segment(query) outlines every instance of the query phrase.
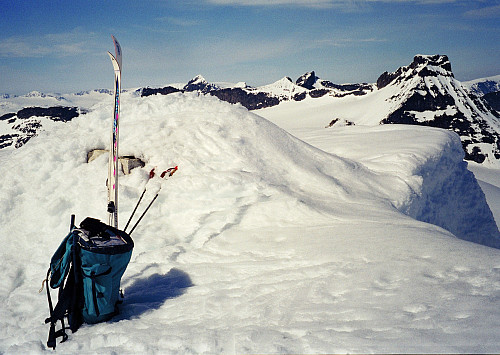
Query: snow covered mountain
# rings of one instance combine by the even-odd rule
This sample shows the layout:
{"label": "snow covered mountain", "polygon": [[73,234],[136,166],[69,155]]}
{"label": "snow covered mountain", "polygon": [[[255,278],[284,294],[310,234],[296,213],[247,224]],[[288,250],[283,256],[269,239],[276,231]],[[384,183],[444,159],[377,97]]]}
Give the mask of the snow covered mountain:
{"label": "snow covered mountain", "polygon": [[51,121],[58,122],[67,122],[78,116],[81,113],[77,107],[56,106],[47,108],[34,106],[36,107],[27,107],[20,110],[16,113],[8,113],[0,116],[0,121],[12,129],[13,133],[7,133],[0,135],[0,149],[11,146],[19,148],[25,144],[30,139],[38,133],[42,126],[46,129],[50,127]]}
{"label": "snow covered mountain", "polygon": [[183,91],[191,92],[192,91],[198,91],[203,93],[207,93],[214,90],[218,90],[221,88],[220,87],[214,84],[212,84],[208,83],[204,77],[200,75],[198,75],[192,79],[183,87]]}
{"label": "snow covered mountain", "polygon": [[215,96],[224,101],[229,102],[234,104],[238,103],[250,110],[261,109],[278,105],[284,101],[302,101],[307,97],[318,98],[327,95],[334,97],[344,97],[350,95],[356,95],[360,96],[372,91],[376,88],[374,84],[334,84],[329,81],[320,79],[316,76],[314,71],[305,74],[297,79],[295,83],[290,77],[285,77],[270,84],[258,87],[253,87],[249,86],[245,83],[238,83],[234,85],[224,85],[224,86],[208,83],[200,74],[192,79],[183,88],[177,88],[173,86],[169,86],[161,88],[144,88],[142,91],[142,96],[148,96],[158,94],[165,95],[176,92],[185,92],[196,91],[209,94]]}
{"label": "snow covered mountain", "polygon": [[443,55],[426,56],[422,55],[417,55],[409,66],[399,68],[396,72],[382,74],[377,82],[378,89],[389,94],[387,100],[391,105],[390,112],[380,123],[396,123],[425,125],[448,129],[457,133],[461,138],[466,155],[466,159],[481,163],[487,159],[491,161],[500,160],[500,116],[488,106],[478,97],[470,93],[453,75],[448,57]]}
{"label": "snow covered mountain", "polygon": [[[455,133],[436,128],[401,125],[354,126],[329,129],[310,125],[304,117],[297,138],[280,127],[238,105],[231,105],[210,96],[186,93],[140,97],[133,91],[122,94],[120,153],[143,158],[147,165],[120,177],[120,227],[147,186],[146,202],[162,187],[157,201],[134,234],[135,250],[122,282],[125,298],[121,313],[114,321],[82,327],[56,349],[64,353],[265,353],[470,352],[493,353],[500,349],[498,331],[500,283],[499,250],[479,244],[494,245],[500,240],[495,222],[474,176],[466,169],[460,140]],[[0,263],[0,353],[41,353],[45,351],[47,306],[45,294],[36,294],[53,252],[67,233],[70,213],[76,214],[77,222],[88,216],[106,219],[107,156],[86,163],[87,151],[108,145],[112,96],[82,115],[43,131],[19,149],[0,149]],[[147,180],[151,167],[162,169],[178,164],[179,170],[170,180]],[[319,99],[307,98],[302,102],[290,101],[258,111],[263,114],[284,110],[291,104],[309,105]],[[293,120],[282,120],[277,116],[272,120],[294,131]]]}
{"label": "snow covered mountain", "polygon": [[482,78],[464,82],[463,83],[467,88],[478,96],[483,96],[489,93],[496,92],[500,92],[500,75],[490,77]]}
{"label": "snow covered mountain", "polygon": [[[301,101],[307,98],[328,98],[332,107],[332,113],[337,111],[337,106],[345,106],[344,101],[352,105],[348,108],[356,114],[347,113],[342,117],[333,117],[322,122],[320,126],[363,124],[407,124],[433,126],[450,130],[456,132],[461,138],[466,160],[500,166],[500,115],[492,106],[497,107],[496,94],[489,95],[492,105],[475,94],[479,89],[469,92],[467,88],[479,88],[493,90],[496,84],[495,77],[464,85],[454,78],[450,61],[446,55],[417,55],[410,65],[401,67],[393,73],[386,72],[381,75],[376,84],[344,84],[340,85],[318,78],[314,71],[306,73],[293,82],[291,78],[285,77],[271,84],[259,87],[230,88],[212,87],[203,79],[199,91],[213,95],[224,101],[241,104],[250,110],[265,109],[290,101]],[[314,110],[314,106],[325,106],[325,100],[303,105],[306,110]],[[361,116],[356,104],[366,110]],[[190,82],[200,82],[199,76]],[[344,99],[341,104],[338,99]],[[196,84],[193,89],[198,90]]]}
{"label": "snow covered mountain", "polygon": [[[486,83],[491,90],[495,77],[464,84],[455,79],[447,55],[417,55],[410,65],[401,67],[393,73],[386,72],[381,75],[375,84],[335,84],[317,77],[314,71],[305,73],[294,82],[291,78],[285,77],[271,84],[258,87],[253,87],[240,83],[236,85],[221,85],[210,83],[201,75],[197,75],[185,85],[172,85],[160,88],[143,88],[132,91],[138,96],[166,95],[178,92],[197,92],[214,96],[231,103],[238,103],[250,110],[265,110],[280,105],[279,112],[284,112],[282,107],[293,107],[293,112],[301,112],[301,117],[308,117],[309,124],[318,126],[375,125],[391,123],[421,125],[443,128],[456,132],[461,138],[466,160],[500,167],[500,114],[491,107],[497,107],[496,94],[490,94],[491,105],[466,88],[471,87],[484,88]],[[54,106],[77,107],[81,110],[86,110],[110,97],[109,91],[97,90],[92,92],[67,95],[47,95],[36,92],[20,97],[0,99],[0,148],[21,146],[39,131],[47,120],[37,116],[28,121],[17,120],[17,112],[26,107],[49,107]]]}
{"label": "snow covered mountain", "polygon": [[[0,149],[9,148],[19,148],[25,144],[33,137],[43,130],[48,130],[52,129],[59,124],[68,122],[82,114],[99,107],[112,97],[113,92],[106,89],[96,89],[96,90],[67,94],[47,94],[34,91],[22,96],[7,96],[0,100]],[[131,91],[136,95],[138,95],[135,91]]]}

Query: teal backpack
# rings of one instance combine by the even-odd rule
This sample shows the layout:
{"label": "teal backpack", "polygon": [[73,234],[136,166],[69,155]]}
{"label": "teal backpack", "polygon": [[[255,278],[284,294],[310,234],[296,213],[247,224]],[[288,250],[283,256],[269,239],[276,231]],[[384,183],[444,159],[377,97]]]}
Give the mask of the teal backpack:
{"label": "teal backpack", "polygon": [[[72,217],[70,232],[64,239],[52,257],[47,275],[47,293],[50,315],[44,322],[50,324],[47,346],[55,349],[57,337],[62,337],[62,343],[68,338],[66,332],[65,317],[68,321],[68,325],[72,332],[76,332],[83,323],[92,324],[109,320],[118,313],[118,305],[123,297],[120,287],[121,278],[125,271],[130,260],[134,244],[129,234],[103,223],[96,219],[88,218],[82,221],[79,228],[74,227],[74,215]],[[53,307],[49,287],[59,290],[57,305]],[[57,321],[61,321],[61,329],[55,330]]]}

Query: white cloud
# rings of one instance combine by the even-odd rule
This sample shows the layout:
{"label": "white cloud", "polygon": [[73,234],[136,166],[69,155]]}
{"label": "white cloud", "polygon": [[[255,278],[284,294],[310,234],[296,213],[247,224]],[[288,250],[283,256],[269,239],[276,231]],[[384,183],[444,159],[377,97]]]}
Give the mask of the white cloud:
{"label": "white cloud", "polygon": [[436,4],[460,2],[462,0],[206,0],[209,4],[228,6],[293,6],[315,8],[334,8],[332,7],[340,8],[347,7],[349,10],[353,7],[365,5],[371,3],[383,2],[384,3],[405,3],[428,4]]}
{"label": "white cloud", "polygon": [[363,38],[359,39],[353,38],[337,38],[333,39],[319,39],[314,41],[315,46],[318,47],[332,46],[333,47],[343,47],[351,45],[355,45],[363,43],[376,43],[387,42],[387,39],[371,38]]}
{"label": "white cloud", "polygon": [[183,18],[178,17],[167,16],[165,17],[161,17],[156,19],[159,21],[164,22],[177,26],[184,27],[188,27],[195,26],[201,24],[198,22],[200,21]]}
{"label": "white cloud", "polygon": [[0,57],[27,58],[32,58],[48,56],[72,56],[92,52],[93,46],[89,45],[94,42],[95,34],[81,32],[78,28],[70,32],[40,35],[20,36],[14,36],[0,40]]}
{"label": "white cloud", "polygon": [[[313,7],[320,8],[331,7],[335,5],[340,1],[328,0],[207,0],[209,3],[217,5],[240,6],[273,6],[286,5],[306,7]],[[341,0],[340,2],[345,3],[345,0]]]}
{"label": "white cloud", "polygon": [[497,6],[490,6],[464,12],[466,17],[483,19],[490,18],[500,18],[500,5],[495,5]]}

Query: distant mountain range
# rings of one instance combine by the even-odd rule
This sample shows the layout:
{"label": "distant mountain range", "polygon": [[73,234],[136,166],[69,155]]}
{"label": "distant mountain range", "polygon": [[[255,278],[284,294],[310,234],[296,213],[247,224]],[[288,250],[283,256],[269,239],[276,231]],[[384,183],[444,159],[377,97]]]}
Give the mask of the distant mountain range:
{"label": "distant mountain range", "polygon": [[228,87],[207,82],[203,76],[198,75],[181,88],[172,86],[168,86],[160,88],[145,88],[141,89],[141,96],[148,96],[158,94],[164,95],[176,92],[187,92],[196,91],[215,96],[224,101],[232,103],[238,103],[250,110],[260,109],[277,105],[281,102],[290,100],[297,101],[304,100],[306,97],[317,98],[327,95],[339,98],[349,95],[363,95],[376,89],[375,84],[335,84],[329,81],[320,79],[316,76],[314,71],[305,73],[294,82],[290,77],[285,77],[271,84],[259,87],[252,87],[242,82]]}
{"label": "distant mountain range", "polygon": [[[314,71],[308,72],[294,81],[287,76],[269,85],[252,87],[243,82],[232,84],[209,83],[200,74],[184,85],[170,85],[158,88],[146,87],[128,91],[129,95],[139,98],[154,95],[167,95],[179,92],[197,92],[215,97],[233,104],[239,103],[251,111],[277,106],[284,102],[300,102],[306,100],[322,99],[321,103],[346,101],[358,96],[360,100],[370,100],[370,124],[411,124],[438,127],[454,131],[461,137],[466,159],[479,163],[495,161],[500,162],[500,118],[499,107],[500,75],[462,83],[454,78],[450,61],[446,55],[417,55],[409,66],[402,66],[394,72],[384,72],[375,83],[336,84],[318,77]],[[4,94],[0,96],[0,149],[8,147],[21,147],[43,127],[47,121],[66,122],[92,109],[93,105],[108,99],[112,92],[105,89],[65,95],[33,92],[23,96],[11,96]],[[341,124],[358,124],[356,117],[338,117],[324,124],[331,126]]]}

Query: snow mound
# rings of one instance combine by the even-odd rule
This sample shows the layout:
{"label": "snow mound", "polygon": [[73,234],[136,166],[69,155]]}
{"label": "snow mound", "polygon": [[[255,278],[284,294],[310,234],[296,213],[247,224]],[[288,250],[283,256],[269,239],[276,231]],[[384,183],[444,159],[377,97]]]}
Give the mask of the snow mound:
{"label": "snow mound", "polygon": [[467,170],[467,162],[463,161],[464,154],[459,137],[455,133],[440,129],[426,127],[399,125],[386,125],[375,127],[365,127],[351,126],[337,129],[328,135],[328,140],[309,139],[310,142],[324,150],[359,162],[377,174],[395,175],[407,184],[408,190],[395,189],[388,194],[396,198],[398,194],[402,196],[400,200],[395,199],[394,204],[401,212],[417,220],[437,225],[453,233],[459,238],[498,248],[500,247],[500,235],[494,219],[483,192],[473,174]]}
{"label": "snow mound", "polygon": [[[123,312],[116,321],[83,327],[58,349],[64,352],[223,353],[285,352],[290,353],[362,352],[416,350],[423,344],[439,345],[439,350],[450,352],[458,350],[493,352],[499,342],[491,340],[498,308],[495,301],[500,289],[497,250],[458,240],[441,228],[416,221],[401,212],[425,217],[436,213],[435,209],[458,204],[429,204],[426,198],[443,197],[431,176],[448,159],[450,170],[457,161],[457,138],[430,134],[431,146],[414,159],[411,148],[389,172],[388,164],[328,153],[301,141],[265,119],[237,106],[193,93],[140,97],[130,92],[122,97],[120,154],[140,157],[147,165],[120,177],[119,224],[123,227],[145,185],[147,190],[144,201],[151,199],[161,187],[159,198],[134,234],[135,250],[123,281],[126,299]],[[50,258],[67,231],[70,213],[76,214],[78,222],[87,216],[106,220],[107,156],[102,156],[87,164],[86,155],[91,149],[107,147],[112,113],[112,97],[77,119],[40,134],[18,150],[0,152],[0,259],[5,267],[0,276],[0,352],[21,353],[42,353],[48,329],[43,323],[48,311],[45,296],[36,294]],[[160,171],[177,164],[180,170],[168,181],[148,180],[149,169],[156,166]],[[480,327],[471,330],[478,341],[463,345],[464,334],[471,334],[470,324]],[[470,208],[460,207],[473,215],[479,202],[470,200]],[[457,177],[468,190],[475,180]],[[463,196],[454,190],[450,200]],[[445,181],[448,175],[442,170],[440,177]],[[390,139],[402,132],[393,132]]]}

